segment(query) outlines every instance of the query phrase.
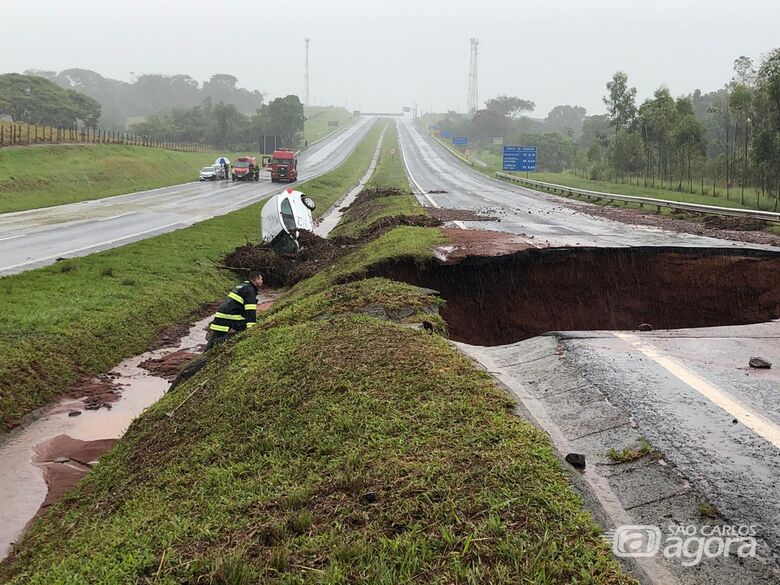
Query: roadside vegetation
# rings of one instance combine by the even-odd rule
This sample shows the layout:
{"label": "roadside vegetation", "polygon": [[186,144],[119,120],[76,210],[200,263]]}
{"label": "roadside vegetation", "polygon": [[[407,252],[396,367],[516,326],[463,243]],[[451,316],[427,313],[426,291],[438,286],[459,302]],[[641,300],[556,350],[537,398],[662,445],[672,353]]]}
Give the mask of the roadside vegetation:
{"label": "roadside vegetation", "polygon": [[[590,179],[570,171],[561,172],[544,172],[528,173],[528,179],[557,184],[570,187],[611,193],[646,197],[716,206],[752,209],[759,208],[759,198],[754,191],[746,192],[743,205],[740,199],[732,195],[730,199],[726,198],[725,191],[716,188],[716,196],[712,195],[712,184],[707,187],[703,195],[701,191],[692,193],[670,189],[662,189],[640,184],[626,182]],[[473,165],[475,169],[495,177],[495,171],[501,171],[501,156],[486,150],[483,150],[472,156],[472,160],[477,159],[487,164],[487,167],[482,167],[478,164]],[[768,202],[761,208],[769,208],[773,202]],[[518,173],[518,176],[525,177],[526,173]]]}
{"label": "roadside vegetation", "polygon": [[[343,108],[327,106],[326,107],[312,106],[304,107],[304,114],[306,118],[304,125],[304,138],[309,144],[324,137],[344,125],[348,123],[353,119],[353,115]],[[338,127],[331,127],[327,124],[330,121],[338,122]]]}
{"label": "roadside vegetation", "polygon": [[[230,275],[215,269],[215,264],[226,252],[258,236],[260,202],[238,211],[179,230],[108,251],[63,261],[47,267],[0,278],[0,389],[0,431],[5,431],[28,412],[52,401],[83,374],[105,372],[124,358],[143,352],[163,329],[184,320],[201,306],[220,300],[234,280]],[[321,177],[297,186],[315,199],[319,205],[314,215],[319,216],[339,197],[356,183],[368,167],[382,127],[377,123],[343,165]]]}
{"label": "roadside vegetation", "polygon": [[[13,583],[89,582],[104,583],[349,583],[450,582],[635,584],[622,572],[559,467],[546,435],[514,414],[512,402],[494,382],[440,336],[408,326],[442,302],[421,289],[380,278],[360,280],[378,262],[407,255],[430,262],[432,244],[443,238],[438,228],[400,227],[381,235],[295,287],[261,317],[256,328],[217,349],[199,374],[169,393],[134,422],[119,443],[64,500],[34,525],[0,570],[0,579]],[[375,318],[377,308],[404,310],[404,318]],[[417,203],[407,192],[410,207]]]}
{"label": "roadside vegetation", "polygon": [[214,162],[219,153],[188,153],[136,146],[102,145],[51,145],[0,149],[0,213],[24,210],[102,198],[120,194],[173,185],[197,180],[200,168]]}
{"label": "roadside vegetation", "polygon": [[[570,105],[556,105],[543,120],[524,116],[536,107],[532,101],[510,96],[500,96],[487,101],[485,108],[470,116],[450,112],[423,116],[419,123],[437,134],[468,137],[471,152],[488,150],[494,161],[501,156],[503,145],[537,146],[539,171],[560,173],[565,171],[582,179],[604,182],[623,193],[635,187],[650,196],[777,211],[780,200],[780,49],[773,49],[758,64],[743,56],[735,60],[732,77],[722,89],[705,93],[698,89],[689,95],[675,96],[663,85],[640,104],[625,72],[616,72],[607,84],[604,99],[608,114],[587,116],[584,108]],[[491,158],[482,151],[478,156],[483,159]]]}

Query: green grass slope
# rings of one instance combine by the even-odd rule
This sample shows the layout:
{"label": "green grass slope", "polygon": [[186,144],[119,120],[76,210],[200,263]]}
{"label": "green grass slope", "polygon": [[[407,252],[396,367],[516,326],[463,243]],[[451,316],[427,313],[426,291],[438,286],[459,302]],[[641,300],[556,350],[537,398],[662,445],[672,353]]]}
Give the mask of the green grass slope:
{"label": "green grass slope", "polygon": [[197,180],[200,168],[214,162],[219,153],[189,153],[134,146],[106,145],[50,145],[0,149],[0,213],[46,207],[173,185]]}

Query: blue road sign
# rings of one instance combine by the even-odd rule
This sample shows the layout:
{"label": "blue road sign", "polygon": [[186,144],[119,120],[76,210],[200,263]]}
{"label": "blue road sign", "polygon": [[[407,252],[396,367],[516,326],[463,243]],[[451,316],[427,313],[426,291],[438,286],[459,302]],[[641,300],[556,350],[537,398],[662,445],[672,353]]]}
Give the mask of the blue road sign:
{"label": "blue road sign", "polygon": [[449,138],[452,136],[452,132],[449,130],[442,130],[441,132],[441,136],[444,138]]}
{"label": "blue road sign", "polygon": [[452,144],[455,145],[467,145],[468,143],[468,137],[464,137],[460,136],[462,137],[453,137],[452,140]]}
{"label": "blue road sign", "polygon": [[504,171],[517,171],[536,172],[537,168],[537,146],[504,146],[503,153],[503,163],[502,167]]}

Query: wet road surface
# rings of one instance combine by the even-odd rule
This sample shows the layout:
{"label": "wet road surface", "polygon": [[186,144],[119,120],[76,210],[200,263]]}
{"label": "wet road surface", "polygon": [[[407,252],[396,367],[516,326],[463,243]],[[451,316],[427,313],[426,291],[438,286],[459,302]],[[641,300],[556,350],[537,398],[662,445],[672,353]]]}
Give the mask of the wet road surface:
{"label": "wet road surface", "polygon": [[[598,507],[620,509],[606,521],[614,525],[632,523],[662,526],[673,524],[756,524],[768,562],[709,561],[692,569],[661,559],[662,569],[670,571],[677,583],[739,582],[744,583],[780,583],[777,559],[780,552],[780,379],[780,320],[761,324],[679,330],[564,332],[491,347],[457,344],[518,397],[525,412],[549,433],[563,456],[570,450],[586,454],[596,479],[591,486],[611,485]],[[516,248],[573,246],[626,247],[762,248],[769,251],[775,248],[620,223],[573,211],[560,198],[494,180],[469,168],[407,119],[399,123],[400,142],[408,172],[423,204],[435,207],[477,209],[500,214],[501,222],[455,222],[458,228],[496,230],[510,233]],[[607,451],[635,445],[641,436],[647,439],[659,456],[617,466],[608,459]],[[775,363],[773,370],[755,370],[747,364],[756,355]],[[702,518],[699,507],[705,502],[721,512],[715,519]]]}
{"label": "wet road surface", "polygon": [[[0,215],[0,275],[12,274],[55,262],[57,258],[79,256],[115,247],[185,227],[197,222],[241,208],[268,197],[286,187],[271,182],[268,173],[262,173],[260,182],[197,182],[66,205]],[[328,172],[345,160],[370,128],[375,118],[363,117],[299,154],[300,180],[305,181]]]}

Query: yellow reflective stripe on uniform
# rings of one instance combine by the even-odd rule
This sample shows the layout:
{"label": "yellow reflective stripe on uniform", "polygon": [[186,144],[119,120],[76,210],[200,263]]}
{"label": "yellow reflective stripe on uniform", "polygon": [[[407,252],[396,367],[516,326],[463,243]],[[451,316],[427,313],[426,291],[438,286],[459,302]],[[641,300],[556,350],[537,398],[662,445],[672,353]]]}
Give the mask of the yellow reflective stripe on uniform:
{"label": "yellow reflective stripe on uniform", "polygon": [[210,329],[215,331],[224,332],[226,333],[230,331],[230,327],[214,324],[212,323],[209,328]]}
{"label": "yellow reflective stripe on uniform", "polygon": [[243,320],[246,318],[242,315],[226,314],[227,313],[216,312],[215,315],[216,318],[220,318],[230,320]]}
{"label": "yellow reflective stripe on uniform", "polygon": [[244,304],[244,300],[241,296],[236,293],[231,291],[232,292],[228,293],[228,297],[242,304],[243,305]]}
{"label": "yellow reflective stripe on uniform", "polygon": [[247,328],[250,328],[256,325],[256,323],[254,322],[248,322],[247,324]]}
{"label": "yellow reflective stripe on uniform", "polygon": [[244,305],[245,310],[256,310],[257,308],[257,304],[252,304],[248,303]]}

